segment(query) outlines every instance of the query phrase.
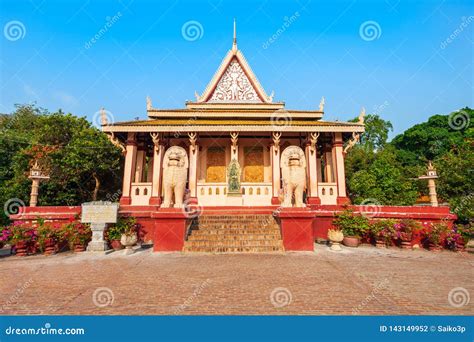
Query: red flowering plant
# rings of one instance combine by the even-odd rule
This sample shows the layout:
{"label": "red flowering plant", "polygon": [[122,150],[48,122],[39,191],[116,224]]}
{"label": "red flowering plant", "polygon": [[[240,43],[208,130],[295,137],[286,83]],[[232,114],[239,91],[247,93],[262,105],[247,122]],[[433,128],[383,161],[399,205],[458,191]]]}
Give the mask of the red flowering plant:
{"label": "red flowering plant", "polygon": [[445,243],[447,249],[454,250],[460,250],[464,248],[464,239],[461,233],[462,232],[459,232],[457,227],[454,227],[453,229],[446,234]]}
{"label": "red flowering plant", "polygon": [[395,230],[397,239],[398,239],[403,242],[411,242],[412,240],[413,234],[422,230],[423,228],[421,224],[418,221],[410,219],[404,219],[394,225]]}
{"label": "red flowering plant", "polygon": [[31,226],[22,222],[15,222],[9,227],[10,233],[8,242],[13,245],[16,245],[20,243],[31,244],[29,243],[34,243],[37,241],[37,237],[36,230]]}
{"label": "red flowering plant", "polygon": [[377,241],[383,241],[387,245],[391,245],[393,239],[396,235],[395,227],[396,221],[392,219],[381,219],[372,222],[369,226],[369,230],[373,238]]}
{"label": "red flowering plant", "polygon": [[11,230],[9,226],[4,226],[6,227],[2,227],[0,231],[0,248],[3,248],[4,245],[9,243],[11,236]]}
{"label": "red flowering plant", "polygon": [[430,246],[437,247],[441,247],[450,229],[449,228],[445,222],[440,222],[438,223],[432,223],[430,229],[424,232],[424,241]]}
{"label": "red flowering plant", "polygon": [[37,231],[37,240],[40,251],[44,252],[47,246],[56,245],[61,239],[61,233],[57,224],[56,225],[49,223],[45,223],[44,219],[38,219],[37,224],[36,233]]}
{"label": "red flowering plant", "polygon": [[92,234],[91,229],[89,225],[78,222],[70,222],[63,225],[61,230],[64,238],[68,243],[70,249],[73,250],[77,246],[85,246],[91,238]]}

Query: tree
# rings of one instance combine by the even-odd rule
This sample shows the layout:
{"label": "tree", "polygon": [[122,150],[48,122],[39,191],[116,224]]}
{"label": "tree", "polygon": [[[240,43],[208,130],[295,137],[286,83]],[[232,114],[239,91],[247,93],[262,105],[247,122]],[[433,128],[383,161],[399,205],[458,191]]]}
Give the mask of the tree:
{"label": "tree", "polygon": [[[65,114],[61,111],[50,113],[33,105],[17,106],[16,111],[10,115],[5,116],[0,122],[2,133],[0,137],[0,198],[4,204],[8,199],[15,198],[21,199],[24,203],[28,203],[29,195],[31,188],[31,182],[28,178],[28,172],[35,160],[39,160],[42,167],[47,170],[50,175],[49,181],[40,183],[40,205],[78,205],[86,201],[116,197],[112,195],[120,188],[122,157],[120,150],[110,143],[105,134],[95,128],[84,118],[79,118],[71,114]],[[4,222],[7,216],[3,216]]]}
{"label": "tree", "polygon": [[[381,149],[386,145],[388,137],[389,132],[393,130],[392,122],[385,120],[381,119],[379,115],[374,114],[370,114],[366,116],[364,121],[365,125],[365,132],[361,134],[360,139],[360,146],[364,147],[366,150],[375,151]],[[350,121],[357,122],[359,118],[355,118]]]}

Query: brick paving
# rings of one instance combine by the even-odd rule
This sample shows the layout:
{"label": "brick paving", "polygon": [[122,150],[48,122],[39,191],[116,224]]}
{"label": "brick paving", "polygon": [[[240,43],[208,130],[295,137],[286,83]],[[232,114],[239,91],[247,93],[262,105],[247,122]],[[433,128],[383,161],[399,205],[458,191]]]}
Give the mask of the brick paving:
{"label": "brick paving", "polygon": [[[474,315],[474,256],[466,253],[411,251],[395,249],[378,249],[367,246],[336,252],[329,251],[327,247],[317,245],[314,253],[238,254],[214,255],[205,254],[153,253],[150,248],[126,257],[118,252],[100,256],[83,253],[61,253],[53,256],[7,257],[0,258],[0,314],[90,314],[94,315],[131,314],[177,314],[182,315],[207,314],[277,314],[361,314],[385,314]],[[466,300],[468,293],[472,297],[467,305],[455,307],[448,303],[448,294],[454,288],[465,288],[457,300]]]}

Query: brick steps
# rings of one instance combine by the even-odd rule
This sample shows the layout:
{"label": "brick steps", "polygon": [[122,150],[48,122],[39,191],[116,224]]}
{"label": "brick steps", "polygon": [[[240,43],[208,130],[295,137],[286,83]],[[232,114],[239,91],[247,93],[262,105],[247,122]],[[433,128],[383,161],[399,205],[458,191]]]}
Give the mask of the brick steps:
{"label": "brick steps", "polygon": [[184,245],[183,252],[189,252],[218,253],[254,253],[283,252],[284,250],[279,226],[275,221],[272,215],[263,214],[261,215],[215,215],[201,216],[193,221],[190,228],[190,233]]}

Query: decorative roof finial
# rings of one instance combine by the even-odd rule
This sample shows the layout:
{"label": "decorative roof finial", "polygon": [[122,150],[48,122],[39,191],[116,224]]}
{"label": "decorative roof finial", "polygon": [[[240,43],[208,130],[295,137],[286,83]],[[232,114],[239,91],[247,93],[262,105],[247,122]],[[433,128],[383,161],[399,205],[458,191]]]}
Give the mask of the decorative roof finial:
{"label": "decorative roof finial", "polygon": [[102,107],[100,111],[101,125],[101,126],[105,126],[108,125],[108,121],[106,112],[104,108]]}
{"label": "decorative roof finial", "polygon": [[235,51],[237,50],[237,46],[236,29],[236,21],[234,17],[233,33],[233,45],[232,50]]}
{"label": "decorative roof finial", "polygon": [[146,98],[147,110],[151,110],[152,108],[152,101],[150,97],[151,96],[147,96]]}
{"label": "decorative roof finial", "polygon": [[322,112],[324,111],[325,100],[324,95],[321,99],[319,106],[319,111]]}
{"label": "decorative roof finial", "polygon": [[362,107],[361,111],[358,118],[358,123],[360,124],[364,124],[365,115],[366,115],[365,107]]}

